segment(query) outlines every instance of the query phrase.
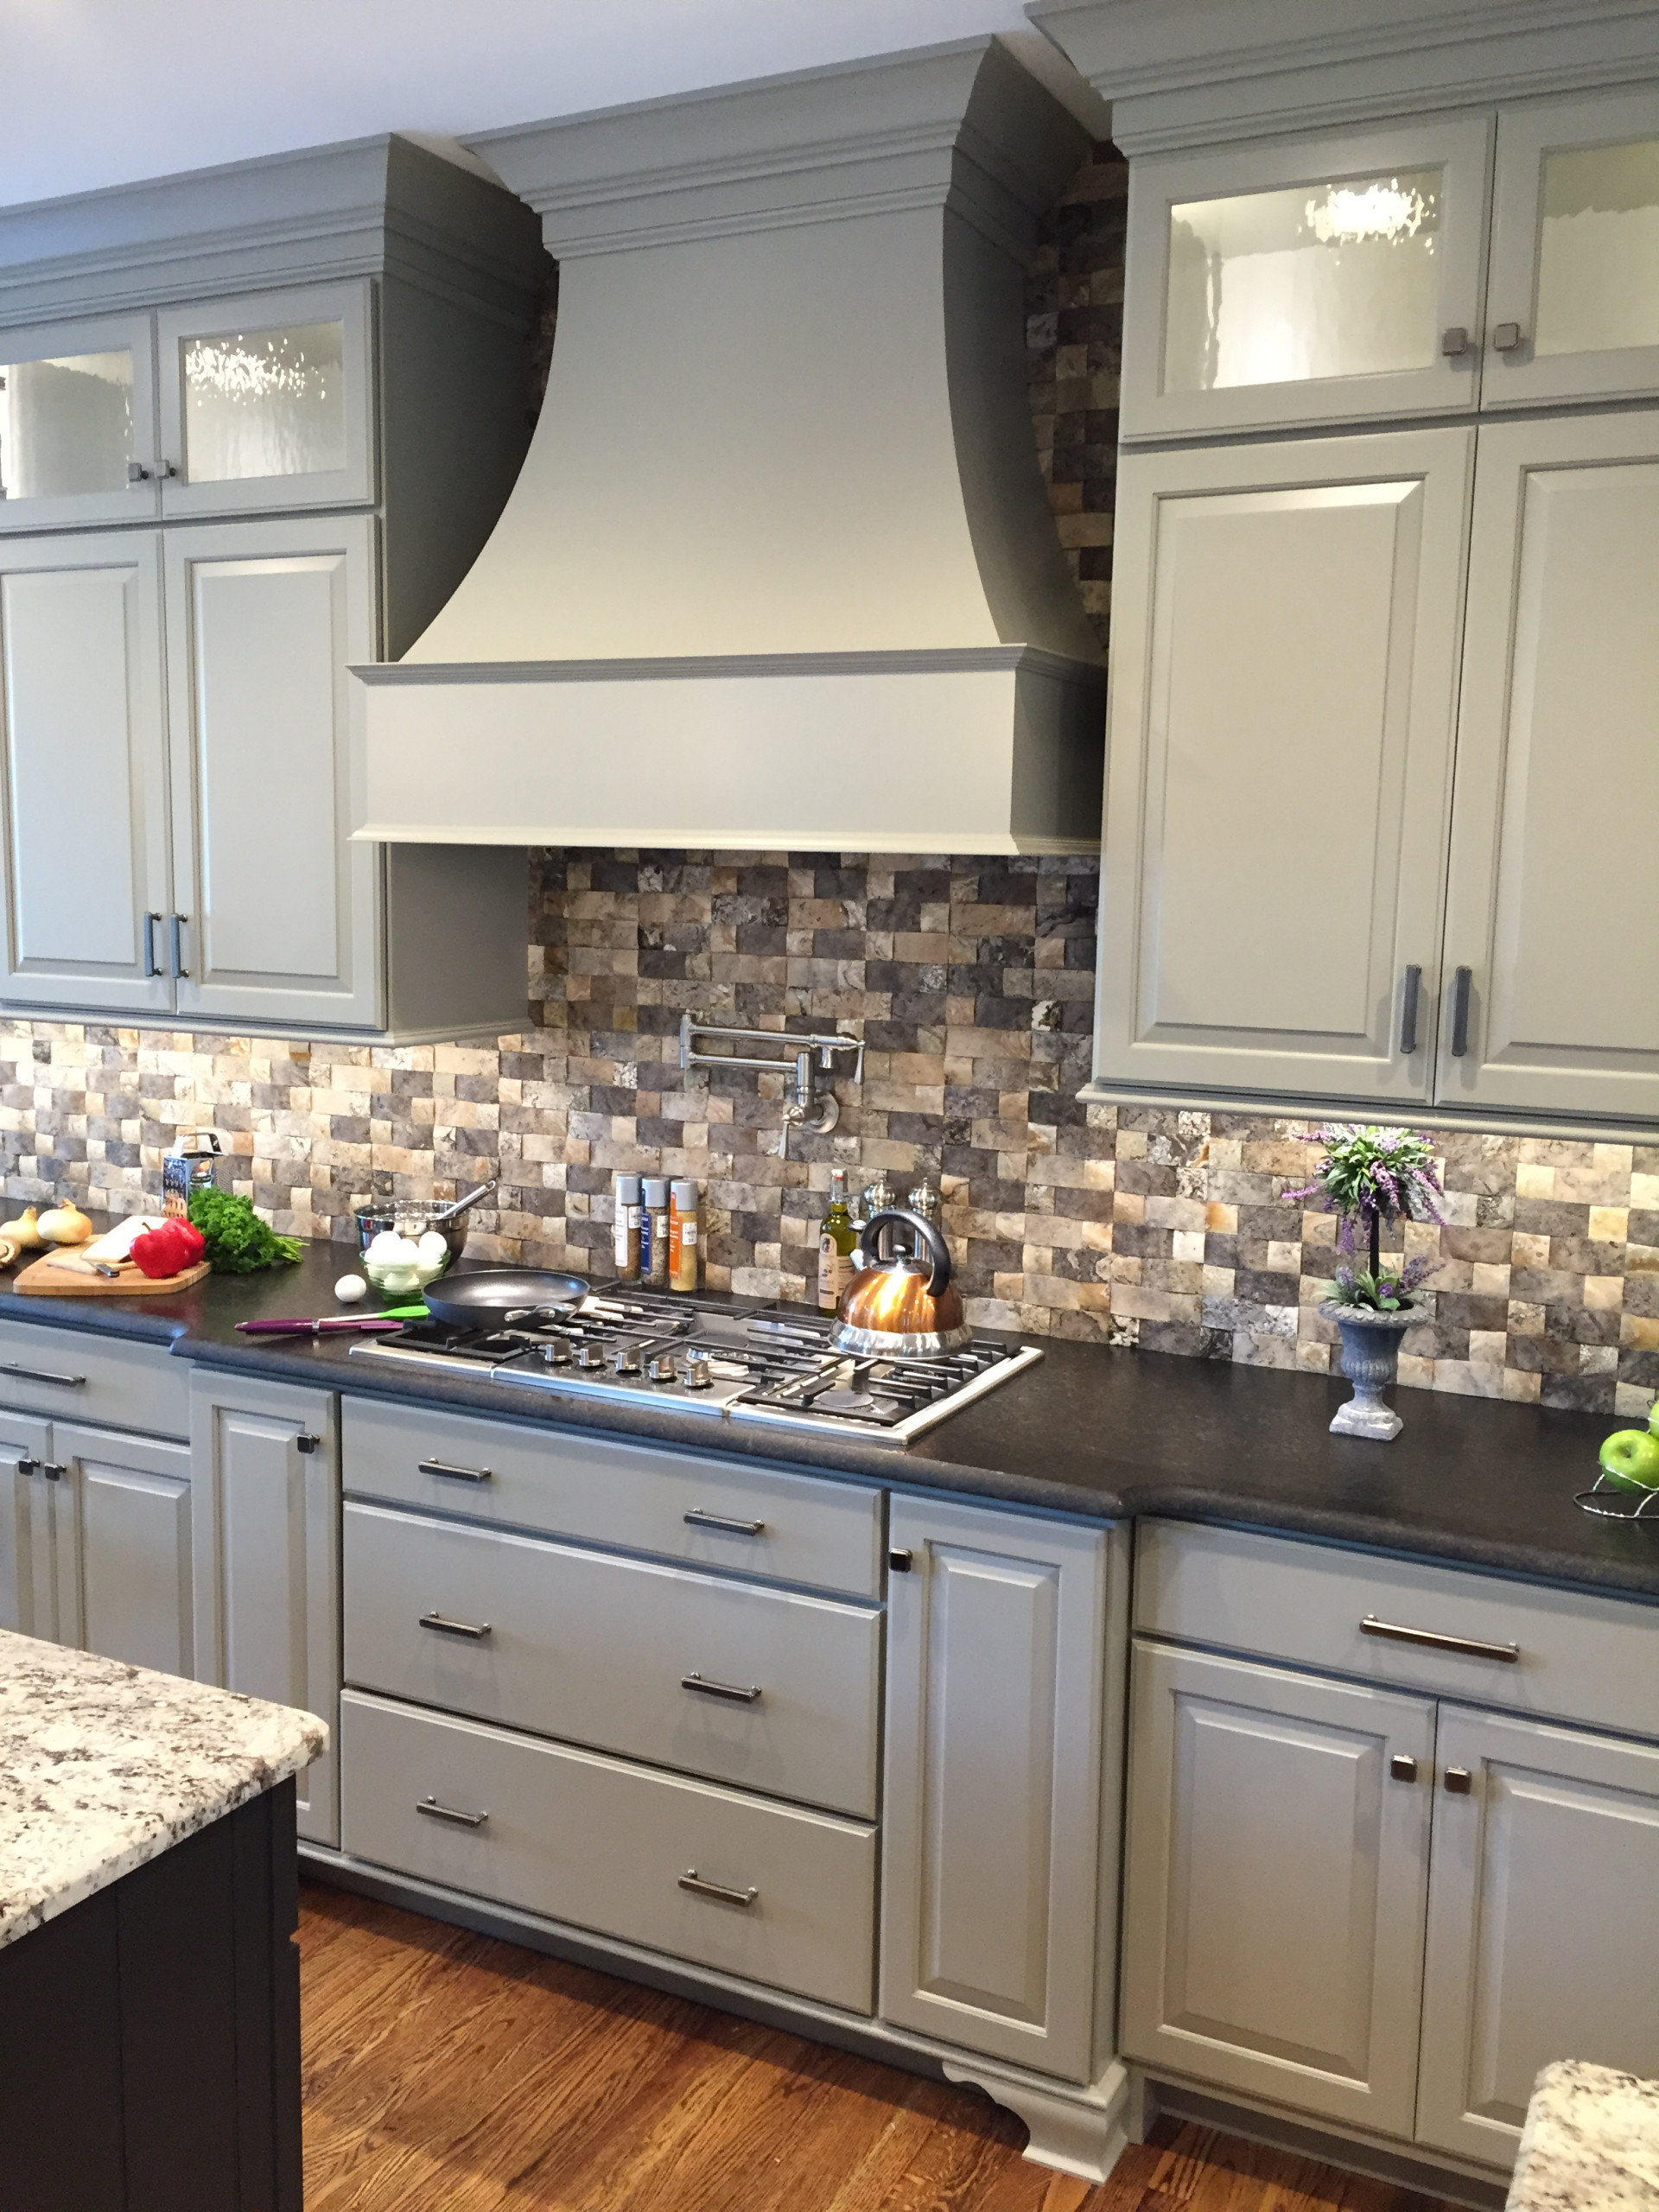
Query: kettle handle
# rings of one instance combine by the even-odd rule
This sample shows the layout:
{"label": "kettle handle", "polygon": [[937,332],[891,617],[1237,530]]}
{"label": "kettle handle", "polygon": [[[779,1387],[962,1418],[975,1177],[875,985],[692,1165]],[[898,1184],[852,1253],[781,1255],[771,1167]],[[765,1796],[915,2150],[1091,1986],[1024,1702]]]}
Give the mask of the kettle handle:
{"label": "kettle handle", "polygon": [[863,1226],[860,1242],[874,1264],[882,1264],[886,1257],[880,1249],[880,1232],[889,1224],[902,1224],[912,1234],[929,1261],[931,1270],[927,1293],[935,1298],[944,1292],[950,1279],[952,1265],[948,1246],[938,1227],[911,1209],[893,1207],[877,1212]]}

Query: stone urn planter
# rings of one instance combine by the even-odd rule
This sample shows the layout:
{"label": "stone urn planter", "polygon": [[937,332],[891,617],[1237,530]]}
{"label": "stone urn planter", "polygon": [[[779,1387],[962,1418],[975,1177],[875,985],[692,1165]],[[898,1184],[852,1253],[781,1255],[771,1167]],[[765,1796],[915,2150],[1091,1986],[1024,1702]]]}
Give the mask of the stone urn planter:
{"label": "stone urn planter", "polygon": [[1427,1317],[1412,1306],[1394,1313],[1326,1301],[1318,1310],[1338,1325],[1341,1341],[1340,1372],[1354,1384],[1354,1396],[1340,1407],[1330,1425],[1332,1433],[1392,1441],[1404,1426],[1401,1417],[1384,1400],[1382,1394],[1396,1379],[1400,1345],[1404,1333]]}

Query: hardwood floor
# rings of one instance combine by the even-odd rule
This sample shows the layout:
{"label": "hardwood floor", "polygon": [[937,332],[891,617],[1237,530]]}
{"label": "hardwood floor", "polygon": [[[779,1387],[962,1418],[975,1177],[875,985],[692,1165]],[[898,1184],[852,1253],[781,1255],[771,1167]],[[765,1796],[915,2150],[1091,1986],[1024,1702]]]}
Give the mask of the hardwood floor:
{"label": "hardwood floor", "polygon": [[1201,2128],[1163,2123],[1158,2141],[1127,2152],[1109,2183],[1097,2189],[1024,2162],[1020,2125],[985,2099],[320,1885],[302,1889],[307,2212],[1438,2212],[1434,2201]]}

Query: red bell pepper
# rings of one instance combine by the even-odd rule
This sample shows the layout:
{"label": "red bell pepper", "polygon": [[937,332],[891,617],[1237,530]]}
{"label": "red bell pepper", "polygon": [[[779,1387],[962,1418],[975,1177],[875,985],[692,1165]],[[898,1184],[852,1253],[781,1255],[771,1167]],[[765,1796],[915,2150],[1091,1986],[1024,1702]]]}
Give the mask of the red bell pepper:
{"label": "red bell pepper", "polygon": [[137,1268],[150,1279],[161,1280],[182,1273],[202,1259],[206,1247],[202,1233],[186,1219],[170,1217],[156,1229],[141,1233],[131,1245],[131,1256]]}

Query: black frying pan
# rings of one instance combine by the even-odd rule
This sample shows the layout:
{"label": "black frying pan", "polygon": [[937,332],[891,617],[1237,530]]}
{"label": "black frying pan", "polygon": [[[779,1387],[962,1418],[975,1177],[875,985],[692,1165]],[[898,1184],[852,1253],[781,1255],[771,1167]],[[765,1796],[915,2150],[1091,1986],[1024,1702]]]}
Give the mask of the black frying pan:
{"label": "black frying pan", "polygon": [[586,1295],[590,1286],[585,1278],[571,1274],[524,1268],[499,1268],[459,1271],[435,1280],[421,1294],[429,1312],[439,1320],[459,1326],[487,1326],[507,1312],[572,1306]]}

